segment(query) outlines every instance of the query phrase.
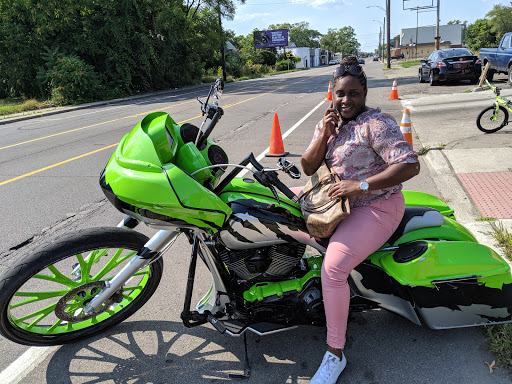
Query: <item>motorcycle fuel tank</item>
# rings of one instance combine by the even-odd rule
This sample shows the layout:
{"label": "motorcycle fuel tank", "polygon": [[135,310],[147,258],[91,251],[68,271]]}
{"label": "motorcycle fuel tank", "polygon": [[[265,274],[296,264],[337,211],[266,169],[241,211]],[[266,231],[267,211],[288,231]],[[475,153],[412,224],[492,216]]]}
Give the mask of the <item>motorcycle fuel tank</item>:
{"label": "motorcycle fuel tank", "polygon": [[325,251],[325,247],[314,238],[309,235],[298,204],[292,201],[285,196],[280,194],[279,203],[272,194],[270,190],[252,179],[235,178],[225,187],[219,197],[231,208],[232,212],[225,225],[219,233],[219,238],[228,249],[248,249],[291,242],[298,242],[309,245],[321,251]]}

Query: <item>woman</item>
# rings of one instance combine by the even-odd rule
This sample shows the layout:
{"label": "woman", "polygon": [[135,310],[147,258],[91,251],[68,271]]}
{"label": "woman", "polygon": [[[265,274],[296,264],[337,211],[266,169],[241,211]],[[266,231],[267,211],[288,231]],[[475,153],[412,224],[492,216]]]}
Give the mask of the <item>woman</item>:
{"label": "woman", "polygon": [[346,57],[334,72],[333,105],[326,110],[322,121],[318,123],[311,143],[301,159],[301,164],[305,174],[311,176],[327,158],[342,180],[330,188],[329,195],[332,199],[348,196],[352,212],[338,227],[330,239],[325,256],[321,274],[323,296],[327,325],[327,350],[320,366],[310,384],[334,384],[347,364],[343,353],[349,308],[350,294],[347,278],[352,270],[386,242],[395,230],[403,216],[405,208],[401,183],[418,174],[420,169],[417,154],[403,136],[394,119],[378,110],[366,107],[367,83],[366,76],[356,57]]}

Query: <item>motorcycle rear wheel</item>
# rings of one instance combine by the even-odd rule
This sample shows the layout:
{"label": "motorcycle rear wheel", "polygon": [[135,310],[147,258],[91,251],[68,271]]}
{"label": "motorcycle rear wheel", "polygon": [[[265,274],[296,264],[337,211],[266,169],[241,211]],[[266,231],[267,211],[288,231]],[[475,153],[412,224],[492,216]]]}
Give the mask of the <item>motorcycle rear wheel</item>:
{"label": "motorcycle rear wheel", "polygon": [[38,249],[31,254],[18,260],[0,279],[0,333],[8,339],[20,344],[39,346],[57,345],[75,342],[103,331],[123,321],[142,307],[154,293],[160,281],[163,270],[163,260],[159,259],[133,275],[129,282],[117,292],[93,314],[88,315],[83,312],[85,305],[104,288],[106,282],[127,264],[148,240],[146,236],[137,232],[118,228],[94,228],[80,231],[66,235]]}
{"label": "motorcycle rear wheel", "polygon": [[488,107],[481,111],[476,120],[477,126],[480,131],[487,133],[492,133],[496,132],[505,126],[508,122],[508,112],[506,108],[500,105],[497,113],[495,106]]}

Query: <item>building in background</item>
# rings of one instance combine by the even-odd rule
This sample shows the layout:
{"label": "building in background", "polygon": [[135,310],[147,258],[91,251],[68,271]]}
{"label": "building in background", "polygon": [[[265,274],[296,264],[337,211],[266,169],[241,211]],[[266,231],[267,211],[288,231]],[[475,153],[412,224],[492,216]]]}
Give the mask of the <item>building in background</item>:
{"label": "building in background", "polygon": [[301,58],[301,61],[296,64],[296,68],[304,68],[317,67],[323,65],[327,65],[329,60],[330,60],[330,56],[333,57],[332,51],[331,53],[327,50],[319,48],[297,47],[293,43],[288,47],[281,47],[277,48],[277,53],[291,53],[293,56]]}
{"label": "building in background", "polygon": [[[407,28],[401,30],[400,39],[395,41],[395,44],[391,44],[391,55],[403,53],[405,59],[410,58],[417,58],[422,59],[428,57],[435,49],[435,45],[436,25],[431,26],[426,26],[415,28]],[[440,49],[447,48],[455,48],[463,46],[463,36],[465,25],[461,24],[453,24],[449,25],[439,25],[440,37]]]}

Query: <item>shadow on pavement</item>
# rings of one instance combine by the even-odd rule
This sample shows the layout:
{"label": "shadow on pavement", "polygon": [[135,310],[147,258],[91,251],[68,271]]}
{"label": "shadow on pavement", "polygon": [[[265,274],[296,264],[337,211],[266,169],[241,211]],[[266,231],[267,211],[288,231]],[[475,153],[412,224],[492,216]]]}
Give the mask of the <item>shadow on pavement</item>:
{"label": "shadow on pavement", "polygon": [[[170,321],[124,322],[109,332],[76,344],[61,347],[49,361],[46,373],[46,382],[54,384],[101,383],[170,383],[174,384],[219,383],[266,383],[307,384],[316,370],[325,350],[325,327],[301,326],[293,330],[263,337],[248,332],[247,339],[251,375],[248,380],[230,378],[230,374],[242,375],[244,367],[244,352],[243,339],[220,334],[212,328],[202,326],[187,330],[181,323]],[[342,378],[343,383],[387,384],[396,383],[422,384],[443,382],[473,384],[490,383],[501,384],[510,382],[511,374],[503,367],[491,375],[485,361],[491,362],[492,358],[483,337],[483,327],[436,331],[417,326],[398,316],[385,311],[356,312],[350,317],[346,348],[348,364]]]}

